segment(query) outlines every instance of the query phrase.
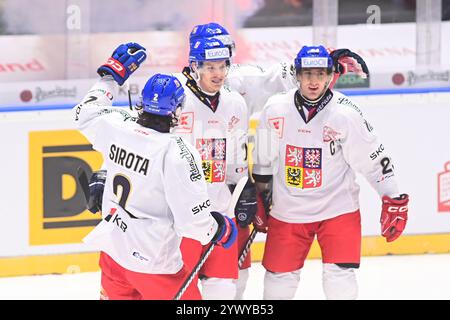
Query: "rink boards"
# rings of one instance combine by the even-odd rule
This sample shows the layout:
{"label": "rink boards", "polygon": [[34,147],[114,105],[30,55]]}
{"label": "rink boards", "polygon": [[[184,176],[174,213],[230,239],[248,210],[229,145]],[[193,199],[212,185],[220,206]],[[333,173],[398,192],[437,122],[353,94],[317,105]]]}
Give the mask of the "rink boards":
{"label": "rink boards", "polygon": [[[2,231],[0,235],[0,276],[91,271],[98,270],[97,261],[98,255],[80,241],[99,221],[99,217],[84,210],[81,190],[75,179],[77,166],[81,166],[91,171],[99,169],[102,162],[101,156],[91,148],[90,144],[74,127],[71,120],[70,105],[41,107],[48,110],[0,113],[0,132],[2,151],[0,164],[4,171],[0,192],[2,196]],[[395,94],[359,96],[351,97],[377,132],[385,148],[390,150],[394,160],[396,174],[401,192],[410,194],[410,215],[405,235],[393,243],[387,244],[379,234],[380,199],[367,182],[359,177],[363,238],[362,255],[369,255],[439,253],[450,251],[450,93],[430,93],[426,94]],[[252,248],[252,260],[257,261],[263,257],[264,235],[259,234]],[[321,253],[315,242],[309,256],[318,259]]]}

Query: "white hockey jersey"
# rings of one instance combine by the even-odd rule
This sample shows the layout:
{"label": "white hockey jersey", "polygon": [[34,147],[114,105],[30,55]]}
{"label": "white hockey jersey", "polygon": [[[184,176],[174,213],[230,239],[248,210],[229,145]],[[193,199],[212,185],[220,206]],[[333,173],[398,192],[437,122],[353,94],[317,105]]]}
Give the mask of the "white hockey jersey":
{"label": "white hockey jersey", "polygon": [[156,274],[172,274],[178,272],[183,264],[179,247],[182,237],[194,238],[204,244],[208,243],[215,234],[218,226],[215,220],[210,214],[210,203],[198,153],[193,146],[171,133],[161,133],[137,124],[135,119],[125,109],[111,107],[118,85],[109,77],[103,77],[92,88],[82,102],[73,109],[75,122],[78,128],[91,142],[94,149],[102,153],[104,160],[103,166],[108,172],[104,191],[102,207],[102,222],[83,240],[110,255],[113,259],[125,268],[137,272]]}
{"label": "white hockey jersey", "polygon": [[232,196],[227,184],[236,184],[241,177],[248,174],[247,155],[247,133],[248,129],[247,112],[244,99],[239,94],[224,87],[220,90],[219,102],[215,112],[203,102],[195,92],[196,88],[191,89],[187,84],[189,74],[174,74],[184,86],[186,95],[186,102],[177,127],[175,127],[173,132],[195,146],[201,156],[203,172],[208,185],[208,192],[211,202],[212,210],[225,214]]}
{"label": "white hockey jersey", "polygon": [[314,117],[305,122],[294,102],[296,89],[270,97],[260,116],[253,157],[254,161],[253,173],[261,175],[273,175],[273,204],[271,215],[282,221],[293,223],[306,223],[324,220],[346,213],[353,212],[359,208],[359,187],[355,180],[354,170],[362,174],[380,195],[398,196],[398,189],[394,175],[392,161],[387,151],[377,137],[372,127],[364,118],[357,104],[339,92],[332,92],[327,103],[319,106]]}
{"label": "white hockey jersey", "polygon": [[235,64],[231,66],[226,82],[232,89],[240,93],[245,100],[248,110],[249,116],[256,112],[260,112],[268,100],[272,95],[298,87],[297,81],[295,75],[295,68],[292,63],[282,62],[265,69],[257,65],[243,64]]}

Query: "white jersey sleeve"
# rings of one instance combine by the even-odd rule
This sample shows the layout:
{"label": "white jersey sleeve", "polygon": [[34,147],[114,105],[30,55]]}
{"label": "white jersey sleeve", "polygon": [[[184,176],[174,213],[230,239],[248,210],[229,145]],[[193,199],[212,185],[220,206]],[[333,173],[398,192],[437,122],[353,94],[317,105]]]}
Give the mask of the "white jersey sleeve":
{"label": "white jersey sleeve", "polygon": [[388,151],[382,143],[371,125],[363,116],[357,104],[344,96],[337,98],[338,103],[347,107],[341,112],[343,124],[340,128],[348,128],[341,140],[341,144],[344,158],[353,169],[363,175],[380,196],[387,195],[391,197],[395,197],[399,195],[398,189],[394,174],[392,159]]}
{"label": "white jersey sleeve", "polygon": [[229,132],[227,134],[228,139],[227,148],[227,167],[226,184],[237,184],[241,177],[248,174],[247,147],[248,149],[248,114],[244,99],[235,93],[233,95],[236,107],[234,115],[232,115],[228,124],[228,128]]}
{"label": "white jersey sleeve", "polygon": [[109,121],[136,122],[136,118],[132,114],[123,108],[117,107],[112,107],[113,100],[118,91],[118,85],[111,76],[104,76],[94,85],[84,98],[81,103],[76,106],[73,110],[75,123],[80,131],[88,138],[95,148],[98,132],[105,133],[98,129],[99,122],[111,120]]}
{"label": "white jersey sleeve", "polygon": [[[165,158],[164,164],[163,175],[164,188],[166,191],[165,196],[174,217],[174,225],[175,229],[180,236],[196,239],[204,245],[210,241],[217,231],[217,224],[210,214],[211,205],[207,191],[207,187],[201,167],[201,161],[197,150],[190,143],[185,143],[181,137],[173,137],[173,147],[170,148]],[[199,233],[198,230],[207,230],[207,232]]]}
{"label": "white jersey sleeve", "polygon": [[295,70],[292,63],[282,62],[277,64],[273,65],[266,69],[256,65],[238,64],[232,65],[230,72],[227,78],[227,84],[234,90],[240,93],[245,99],[248,109],[249,116],[256,112],[260,112],[267,101],[269,97],[277,93],[289,90],[296,87]]}

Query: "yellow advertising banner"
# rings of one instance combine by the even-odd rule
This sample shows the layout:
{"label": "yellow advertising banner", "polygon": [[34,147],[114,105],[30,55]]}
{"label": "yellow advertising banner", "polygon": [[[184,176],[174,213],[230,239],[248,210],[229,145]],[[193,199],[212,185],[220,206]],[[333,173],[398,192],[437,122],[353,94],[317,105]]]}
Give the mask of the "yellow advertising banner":
{"label": "yellow advertising banner", "polygon": [[82,239],[101,219],[99,214],[94,215],[86,209],[86,199],[78,178],[78,172],[84,171],[89,178],[94,170],[99,170],[103,161],[101,154],[93,149],[88,140],[77,130],[58,130],[56,131],[39,131],[29,132],[29,245],[38,245],[80,243]]}

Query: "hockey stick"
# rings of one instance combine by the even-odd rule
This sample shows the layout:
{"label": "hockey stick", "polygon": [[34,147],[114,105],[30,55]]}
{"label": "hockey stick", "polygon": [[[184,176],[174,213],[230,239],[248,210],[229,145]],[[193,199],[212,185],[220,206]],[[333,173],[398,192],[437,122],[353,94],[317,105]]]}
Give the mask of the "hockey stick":
{"label": "hockey stick", "polygon": [[[202,255],[192,271],[191,272],[178,291],[173,300],[180,300],[181,297],[185,292],[207,259],[212,252],[215,246],[215,243],[211,243],[206,252]],[[241,193],[248,179],[248,175],[240,179],[235,188],[231,197],[229,205],[227,211],[227,215],[229,216],[234,214],[234,209]]]}
{"label": "hockey stick", "polygon": [[248,238],[244,247],[239,256],[238,265],[238,266],[240,269],[245,259],[250,251],[250,247],[253,242],[258,231],[254,228]]}
{"label": "hockey stick", "polygon": [[86,204],[88,203],[89,199],[89,184],[86,172],[79,167],[77,169],[78,180],[80,184],[84,195],[86,200]]}

